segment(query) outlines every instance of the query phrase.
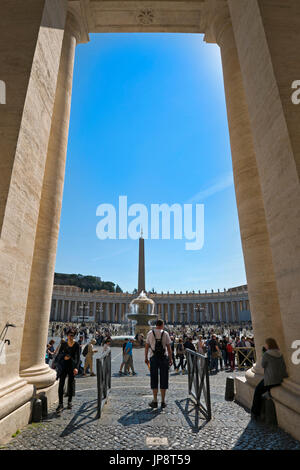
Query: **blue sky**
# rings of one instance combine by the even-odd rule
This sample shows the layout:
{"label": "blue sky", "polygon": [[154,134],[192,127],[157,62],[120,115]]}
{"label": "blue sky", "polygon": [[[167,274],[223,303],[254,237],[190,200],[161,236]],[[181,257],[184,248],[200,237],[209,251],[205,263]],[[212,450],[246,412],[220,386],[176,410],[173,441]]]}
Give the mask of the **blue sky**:
{"label": "blue sky", "polygon": [[204,245],[200,251],[185,251],[185,240],[146,240],[146,288],[160,291],[213,290],[232,287],[246,282],[233,182],[229,138],[219,46],[204,43],[202,34],[132,34],[92,34],[90,43],[77,46],[76,55],[65,185],[56,266],[56,272],[91,274],[118,283],[124,291],[132,291],[137,285],[138,242],[134,240],[99,240],[96,235],[96,226],[100,219],[95,215],[98,205],[104,203],[113,204],[118,211],[118,196],[127,195],[129,205],[136,203],[145,204],[150,211],[150,204],[203,203],[205,212]]}

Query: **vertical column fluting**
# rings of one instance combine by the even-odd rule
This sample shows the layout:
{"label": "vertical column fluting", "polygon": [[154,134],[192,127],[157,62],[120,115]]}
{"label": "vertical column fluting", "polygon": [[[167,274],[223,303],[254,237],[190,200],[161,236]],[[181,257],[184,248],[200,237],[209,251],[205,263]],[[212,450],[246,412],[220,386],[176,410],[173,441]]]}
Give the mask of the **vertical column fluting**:
{"label": "vertical column fluting", "polygon": [[[49,318],[49,307],[51,300],[57,243],[58,237],[63,190],[70,112],[74,61],[76,42],[77,26],[72,16],[68,15],[66,22],[59,68],[51,128],[41,197],[31,275],[21,353],[20,374],[30,383],[35,384],[37,388],[42,388],[53,384],[56,378],[55,372],[46,364],[44,359],[47,336],[47,329]],[[62,320],[64,313],[62,304]]]}
{"label": "vertical column fluting", "polygon": [[[236,197],[241,235],[252,315],[255,338],[257,356],[260,364],[261,350],[267,336],[274,336],[282,348],[284,345],[278,299],[271,253],[259,177],[256,162],[256,157],[253,144],[252,133],[239,61],[230,19],[226,17],[216,22],[215,32],[216,42],[220,45],[221,52],[228,119]],[[259,376],[256,381],[260,380]]]}

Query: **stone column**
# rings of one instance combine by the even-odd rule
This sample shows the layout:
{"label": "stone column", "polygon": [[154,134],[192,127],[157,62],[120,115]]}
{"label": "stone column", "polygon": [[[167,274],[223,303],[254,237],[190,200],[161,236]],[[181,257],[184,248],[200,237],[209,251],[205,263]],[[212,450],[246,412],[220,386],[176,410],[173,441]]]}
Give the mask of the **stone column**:
{"label": "stone column", "polygon": [[[268,230],[281,316],[282,320],[280,326],[272,319],[274,328],[283,329],[285,344],[284,351],[290,377],[274,393],[279,402],[287,404],[285,410],[278,404],[275,409],[284,415],[285,425],[292,434],[300,437],[300,366],[292,361],[294,350],[291,345],[298,339],[300,299],[300,185],[299,181],[300,165],[299,106],[292,102],[292,83],[300,77],[299,47],[300,35],[300,4],[296,1],[277,2],[273,0],[245,2],[228,0],[238,51],[256,152],[256,158],[263,198],[266,221]],[[249,295],[252,318],[256,316],[251,295]]]}
{"label": "stone column", "polygon": [[67,317],[67,321],[70,322],[71,318],[71,300],[68,300],[68,304]]}
{"label": "stone column", "polygon": [[[0,33],[0,62],[1,78],[6,84],[7,97],[5,105],[1,105],[0,114],[1,137],[0,142],[0,300],[1,330],[7,322],[17,326],[8,328],[6,339],[10,339],[10,345],[5,345],[5,362],[0,364],[0,420],[17,409],[12,422],[17,426],[19,413],[22,406],[29,401],[33,394],[33,386],[19,376],[20,356],[34,245],[45,164],[53,110],[60,55],[62,44],[67,2],[54,2],[50,0],[39,0],[27,2],[12,1],[1,2]],[[6,432],[12,434],[13,425],[6,420],[5,429],[1,428],[0,437]],[[48,303],[47,315],[49,320],[50,303]]]}
{"label": "stone column", "polygon": [[215,322],[215,305],[213,301],[211,305],[212,309],[212,321]]}
{"label": "stone column", "polygon": [[228,307],[228,303],[226,300],[225,305],[225,322],[228,323],[229,321],[229,314]]}
{"label": "stone column", "polygon": [[58,319],[58,299],[56,299],[55,302],[55,321],[59,320]]}
{"label": "stone column", "polygon": [[[300,3],[292,0],[285,2],[284,9],[280,3],[273,0],[262,2],[255,0],[248,5],[234,1],[229,2],[230,10],[237,43],[256,152],[258,169],[263,196],[266,218],[270,239],[270,246],[273,260],[285,341],[288,352],[286,356],[291,380],[298,384],[300,390],[300,367],[291,361],[293,350],[291,346],[297,336],[294,332],[299,331],[300,290],[300,234],[300,149],[299,126],[299,106],[292,102],[292,83],[300,77],[299,47],[300,35]],[[250,70],[261,70],[254,80],[249,79]],[[245,23],[249,24],[249,36],[245,37],[242,27]],[[246,47],[251,43],[251,50]]]}
{"label": "stone column", "polygon": [[[77,27],[73,16],[68,15],[66,22],[59,68],[52,122],[40,204],[35,244],[26,312],[21,354],[20,375],[30,383],[34,384],[38,388],[43,388],[49,386],[55,382],[56,374],[44,361],[47,338],[47,330],[49,318],[49,305],[51,301],[57,242],[59,230],[65,168],[71,100],[74,58],[76,43]],[[64,301],[63,299],[61,320],[65,320]]]}
{"label": "stone column", "polygon": [[177,305],[175,302],[174,307],[174,320],[177,321],[178,321],[178,314],[177,309]]}
{"label": "stone column", "polygon": [[168,314],[167,319],[168,317],[168,323],[171,323],[172,321],[172,315],[170,303],[168,301]]}
{"label": "stone column", "polygon": [[[216,9],[212,11],[213,17],[207,39],[220,45],[223,69],[225,93],[227,109],[235,188],[240,228],[250,301],[252,310],[252,316],[258,362],[260,365],[261,349],[267,336],[272,336],[277,339],[281,348],[285,348],[282,332],[282,326],[271,252],[259,175],[257,167],[251,127],[241,71],[234,37],[228,11],[222,9],[218,3]],[[247,376],[255,385],[261,378],[259,368],[247,372]],[[210,2],[212,8],[217,2]],[[254,377],[256,371],[258,376]]]}
{"label": "stone column", "polygon": [[[65,314],[65,299],[62,299],[61,312],[61,320],[62,322],[66,321]],[[24,331],[25,333],[26,327],[28,322],[27,321],[25,325]],[[22,365],[22,354],[21,356],[21,367]]]}

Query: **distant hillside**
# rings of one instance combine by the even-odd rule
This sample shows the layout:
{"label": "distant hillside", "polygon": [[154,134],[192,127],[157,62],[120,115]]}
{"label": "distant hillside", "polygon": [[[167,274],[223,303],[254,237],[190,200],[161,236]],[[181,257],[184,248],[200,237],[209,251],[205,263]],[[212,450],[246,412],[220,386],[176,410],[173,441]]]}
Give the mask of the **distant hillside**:
{"label": "distant hillside", "polygon": [[109,281],[102,281],[100,277],[93,276],[89,275],[85,276],[80,274],[73,274],[55,273],[54,280],[54,285],[67,285],[80,287],[86,291],[91,290],[91,291],[98,290],[106,290],[110,292],[123,292],[119,285]]}

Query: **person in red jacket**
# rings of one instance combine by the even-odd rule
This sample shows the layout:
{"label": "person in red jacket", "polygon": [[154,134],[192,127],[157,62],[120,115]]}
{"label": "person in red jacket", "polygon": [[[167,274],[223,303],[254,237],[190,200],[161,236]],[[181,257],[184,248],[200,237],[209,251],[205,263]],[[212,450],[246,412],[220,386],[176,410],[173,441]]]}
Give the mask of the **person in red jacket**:
{"label": "person in red jacket", "polygon": [[234,351],[233,344],[232,342],[228,342],[226,346],[226,349],[230,366],[231,371],[234,371],[235,367],[235,355]]}

